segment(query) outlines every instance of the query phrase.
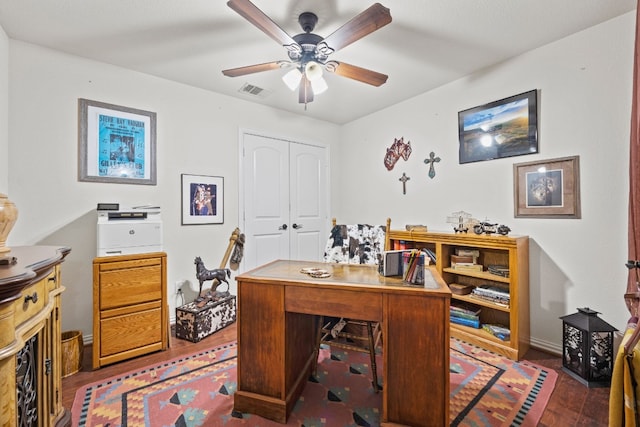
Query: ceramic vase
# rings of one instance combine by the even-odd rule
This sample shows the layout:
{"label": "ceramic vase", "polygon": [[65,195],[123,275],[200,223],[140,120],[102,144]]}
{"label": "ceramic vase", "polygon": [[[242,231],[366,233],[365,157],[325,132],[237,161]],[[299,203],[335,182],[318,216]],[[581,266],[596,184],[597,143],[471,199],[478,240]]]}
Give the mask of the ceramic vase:
{"label": "ceramic vase", "polygon": [[0,193],[0,254],[2,254],[10,251],[10,248],[6,247],[6,241],[9,234],[18,218],[18,210],[13,202],[11,202],[5,194]]}

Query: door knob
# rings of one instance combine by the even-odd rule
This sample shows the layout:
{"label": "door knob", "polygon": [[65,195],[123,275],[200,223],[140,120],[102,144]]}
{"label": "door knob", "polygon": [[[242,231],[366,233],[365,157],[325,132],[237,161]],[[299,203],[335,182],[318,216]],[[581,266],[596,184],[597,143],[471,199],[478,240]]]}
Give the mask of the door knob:
{"label": "door knob", "polygon": [[279,229],[280,230],[287,230],[288,227],[287,224],[284,224],[280,226]]}
{"label": "door knob", "polygon": [[292,226],[294,229],[298,229],[303,228],[303,225],[294,223]]}

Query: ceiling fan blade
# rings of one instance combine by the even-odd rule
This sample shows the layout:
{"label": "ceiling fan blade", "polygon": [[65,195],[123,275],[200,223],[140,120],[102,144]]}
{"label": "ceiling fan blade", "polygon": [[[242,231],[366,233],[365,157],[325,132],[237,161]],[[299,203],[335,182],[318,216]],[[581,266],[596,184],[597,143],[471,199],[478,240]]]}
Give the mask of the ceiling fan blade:
{"label": "ceiling fan blade", "polygon": [[314,98],[313,90],[312,89],[311,82],[305,77],[304,73],[301,78],[299,89],[299,103],[303,103],[306,104],[312,102]]}
{"label": "ceiling fan blade", "polygon": [[331,61],[326,68],[328,72],[332,72],[338,75],[352,79],[378,87],[385,83],[389,77],[384,74],[360,67],[348,64],[343,62]]}
{"label": "ceiling fan blade", "polygon": [[275,61],[273,62],[265,63],[235,68],[224,70],[222,72],[225,76],[232,77],[236,77],[244,75],[277,69],[283,68],[291,63],[287,61]]}
{"label": "ceiling fan blade", "polygon": [[324,50],[323,53],[328,54],[343,48],[386,25],[392,21],[390,10],[379,3],[376,3],[346,23],[331,34],[318,44],[319,50]]}
{"label": "ceiling fan blade", "polygon": [[266,34],[280,44],[290,49],[301,50],[300,46],[295,41],[295,40],[258,8],[248,0],[231,0],[227,2],[228,6]]}

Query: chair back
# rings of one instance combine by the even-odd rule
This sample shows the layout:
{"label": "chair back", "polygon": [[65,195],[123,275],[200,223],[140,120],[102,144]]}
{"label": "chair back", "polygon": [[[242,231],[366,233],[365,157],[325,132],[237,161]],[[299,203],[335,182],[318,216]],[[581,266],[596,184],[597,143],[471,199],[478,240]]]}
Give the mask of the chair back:
{"label": "chair back", "polygon": [[387,226],[383,225],[354,224],[352,225],[339,225],[334,223],[325,248],[324,257],[324,262],[335,263],[360,264],[370,264],[377,265],[381,263],[383,253],[386,247],[386,234]]}

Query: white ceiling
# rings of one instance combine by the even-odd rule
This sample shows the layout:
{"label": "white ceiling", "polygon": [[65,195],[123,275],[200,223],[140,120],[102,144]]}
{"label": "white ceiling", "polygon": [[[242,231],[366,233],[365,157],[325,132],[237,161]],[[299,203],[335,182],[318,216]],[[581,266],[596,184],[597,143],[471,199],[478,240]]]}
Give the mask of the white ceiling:
{"label": "white ceiling", "polygon": [[[386,84],[376,87],[335,75],[324,74],[330,89],[306,106],[299,104],[297,92],[291,92],[280,79],[287,70],[277,70],[233,78],[223,76],[220,70],[287,59],[285,49],[228,7],[223,0],[0,0],[0,24],[9,37],[243,99],[339,124],[345,123],[432,89],[489,66],[635,9],[636,0],[379,0],[390,11],[393,21],[388,25],[335,53],[329,58],[383,73],[390,76]],[[314,33],[326,36],[374,3],[374,0],[251,0],[291,36],[302,32],[297,20],[300,12],[311,11],[320,17]],[[265,97],[243,94],[238,91],[246,83],[265,89]]]}

